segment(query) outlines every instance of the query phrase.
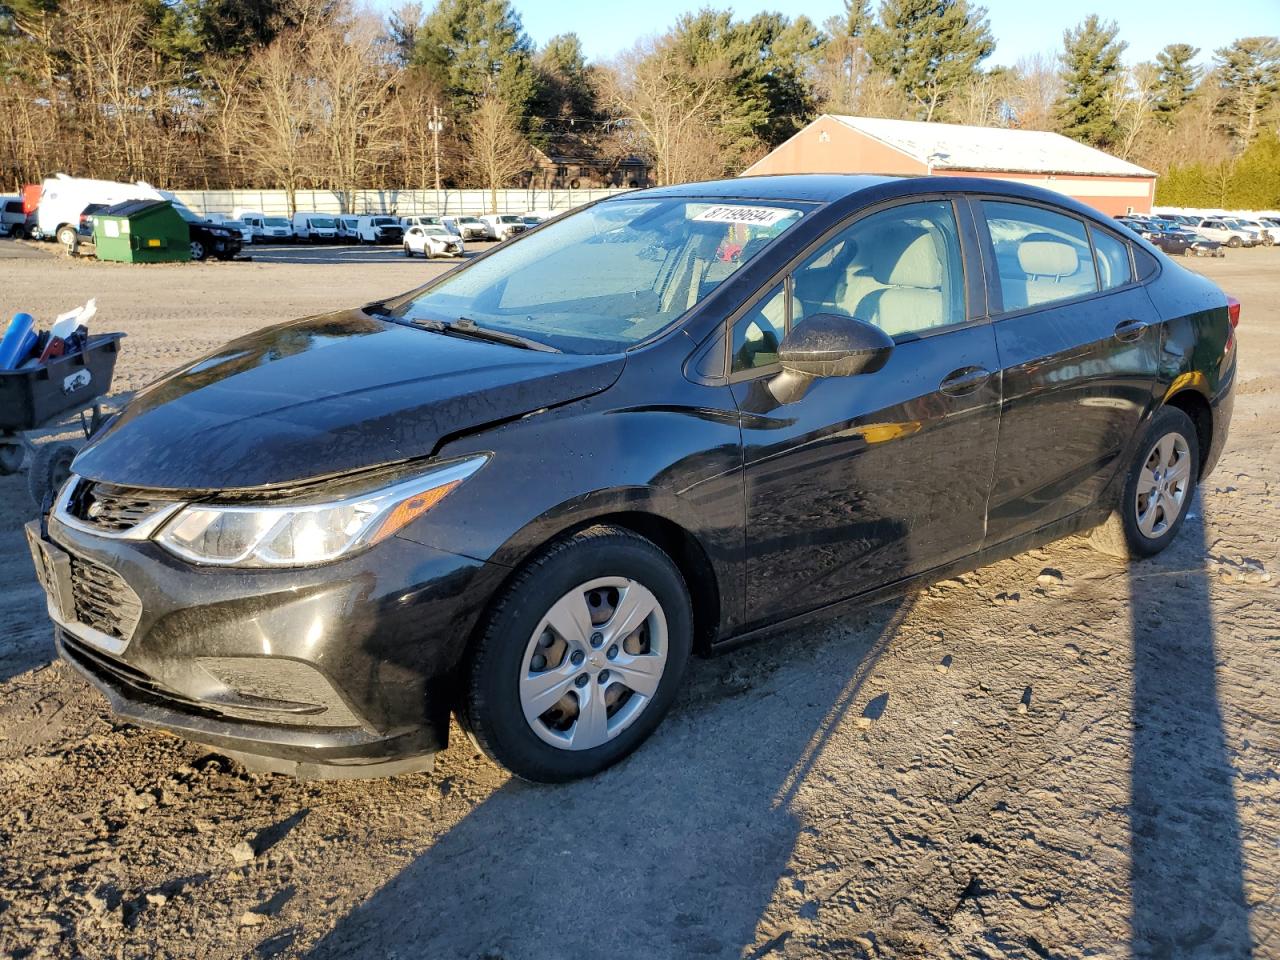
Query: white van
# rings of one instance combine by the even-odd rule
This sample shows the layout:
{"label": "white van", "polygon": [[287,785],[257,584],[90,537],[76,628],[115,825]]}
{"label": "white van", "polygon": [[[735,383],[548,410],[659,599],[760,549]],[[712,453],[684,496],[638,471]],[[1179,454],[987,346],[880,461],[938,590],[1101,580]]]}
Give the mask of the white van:
{"label": "white van", "polygon": [[404,228],[399,218],[388,215],[366,215],[359,218],[357,237],[359,243],[378,244],[401,243],[404,232]]}
{"label": "white van", "polygon": [[90,204],[112,205],[129,200],[165,200],[158,190],[143,182],[129,183],[71,177],[63,173],[43,180],[41,197],[37,212],[37,223],[43,237],[50,239],[55,238],[68,249],[74,249],[79,239],[77,231],[80,223],[80,214]]}
{"label": "white van", "polygon": [[336,237],[339,242],[346,243],[359,243],[359,225],[360,217],[352,215],[344,215],[336,218],[337,229]]}
{"label": "white van", "polygon": [[443,224],[442,218],[437,216],[416,215],[414,216],[404,216],[399,219],[406,233],[411,228],[415,226],[439,226]]}
{"label": "white van", "polygon": [[266,216],[262,212],[237,207],[232,212],[233,219],[238,219],[249,227],[254,239],[260,242],[287,242],[293,240],[293,229],[291,221],[285,217]]}
{"label": "white van", "polygon": [[488,214],[479,218],[486,226],[488,239],[504,241],[518,234],[525,232],[530,229],[521,216],[509,214]]}
{"label": "white van", "polygon": [[311,213],[295,213],[293,220],[293,230],[295,238],[300,241],[307,240],[314,242],[335,240],[337,229],[336,218],[332,215]]}

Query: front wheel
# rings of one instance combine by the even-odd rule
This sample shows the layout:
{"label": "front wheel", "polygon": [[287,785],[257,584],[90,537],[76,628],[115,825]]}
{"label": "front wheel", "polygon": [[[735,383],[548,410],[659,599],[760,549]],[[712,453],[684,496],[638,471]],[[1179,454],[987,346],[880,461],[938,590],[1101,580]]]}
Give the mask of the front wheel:
{"label": "front wheel", "polygon": [[1104,553],[1121,558],[1138,558],[1151,556],[1166,549],[1174,539],[1184,520],[1195,492],[1200,466],[1198,439],[1195,427],[1185,412],[1173,407],[1166,407],[1158,412],[1144,434],[1128,473],[1117,510],[1090,535],[1091,544]]}
{"label": "front wheel", "polygon": [[408,243],[403,245],[403,250],[405,257],[412,257],[413,253]]}
{"label": "front wheel", "polygon": [[653,543],[620,527],[596,526],[554,544],[526,566],[497,599],[468,658],[459,720],[479,748],[492,760],[523,779],[539,782],[562,782],[595,774],[627,756],[653,732],[670,708],[684,673],[692,646],[692,613],[688,590],[674,562]]}
{"label": "front wheel", "polygon": [[1239,248],[1242,244],[1242,240],[1236,236],[1231,236],[1227,242],[1227,246],[1234,248]]}

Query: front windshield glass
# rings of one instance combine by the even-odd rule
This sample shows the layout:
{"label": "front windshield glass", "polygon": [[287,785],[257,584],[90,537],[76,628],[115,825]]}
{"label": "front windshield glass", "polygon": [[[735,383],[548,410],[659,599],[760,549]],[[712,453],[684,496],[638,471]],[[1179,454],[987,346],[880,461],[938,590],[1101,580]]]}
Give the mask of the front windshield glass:
{"label": "front windshield glass", "polygon": [[309,222],[312,227],[326,229],[335,227],[335,219],[328,217],[310,217]]}
{"label": "front windshield glass", "polygon": [[263,221],[265,225],[276,227],[288,227],[290,224],[287,219],[278,217],[268,217]]}
{"label": "front windshield glass", "polygon": [[464,316],[480,326],[507,331],[575,353],[613,353],[639,343],[672,323],[799,220],[807,208],[791,204],[675,198],[637,198],[604,202],[562,218],[446,277],[425,292],[398,305],[391,314],[410,320],[456,321]]}
{"label": "front windshield glass", "polygon": [[373,217],[371,220],[371,224],[376,226],[385,225],[399,225],[399,221],[390,217]]}

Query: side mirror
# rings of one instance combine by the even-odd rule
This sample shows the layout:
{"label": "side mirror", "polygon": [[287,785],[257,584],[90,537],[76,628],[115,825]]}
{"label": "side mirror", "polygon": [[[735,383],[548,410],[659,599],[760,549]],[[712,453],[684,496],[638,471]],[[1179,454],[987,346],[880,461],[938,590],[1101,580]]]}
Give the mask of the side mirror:
{"label": "side mirror", "polygon": [[859,319],[831,314],[816,314],[805,319],[788,333],[779,347],[779,360],[784,370],[769,383],[770,392],[779,403],[791,403],[802,397],[814,379],[822,377],[845,376],[876,372],[885,366],[894,347],[893,339],[880,328]]}

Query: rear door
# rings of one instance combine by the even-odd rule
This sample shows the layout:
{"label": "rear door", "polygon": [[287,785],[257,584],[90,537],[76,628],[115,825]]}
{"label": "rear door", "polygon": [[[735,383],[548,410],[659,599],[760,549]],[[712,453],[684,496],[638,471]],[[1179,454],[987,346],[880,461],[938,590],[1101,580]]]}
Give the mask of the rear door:
{"label": "rear door", "polygon": [[973,203],[980,229],[985,228],[984,246],[995,335],[1003,381],[1000,435],[988,515],[987,543],[998,543],[1068,516],[1095,502],[1119,465],[1122,451],[1151,406],[1156,385],[1160,332],[1154,306],[1135,276],[1130,245],[1115,234],[1067,211],[1042,205],[989,198]]}
{"label": "rear door", "polygon": [[[994,460],[999,403],[998,361],[976,252],[977,240],[963,204],[946,198],[905,202],[867,214],[823,241],[782,281],[764,293],[733,326],[729,355],[732,389],[741,412],[746,484],[747,619],[756,625],[779,620],[917,573],[978,550],[983,536],[985,506]],[[879,326],[894,337],[895,347],[886,367],[874,373],[816,379],[802,398],[780,405],[769,392],[769,382],[779,371],[778,346],[789,329],[821,313],[852,316]],[[966,271],[964,250],[972,254]]]}

